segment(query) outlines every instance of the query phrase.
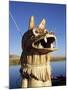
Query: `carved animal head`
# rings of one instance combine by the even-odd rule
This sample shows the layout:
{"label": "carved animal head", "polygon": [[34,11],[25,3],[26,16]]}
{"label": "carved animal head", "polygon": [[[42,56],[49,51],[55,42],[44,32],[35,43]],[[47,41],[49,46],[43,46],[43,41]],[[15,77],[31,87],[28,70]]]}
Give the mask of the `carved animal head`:
{"label": "carved animal head", "polygon": [[29,21],[29,28],[27,32],[23,35],[22,42],[22,48],[24,52],[26,52],[36,54],[46,54],[55,50],[56,50],[55,46],[54,45],[56,44],[54,44],[56,40],[56,37],[54,33],[52,32],[48,32],[45,26],[46,26],[46,21],[47,20],[43,19],[37,28],[35,25],[34,20],[34,16],[31,16],[30,20]]}

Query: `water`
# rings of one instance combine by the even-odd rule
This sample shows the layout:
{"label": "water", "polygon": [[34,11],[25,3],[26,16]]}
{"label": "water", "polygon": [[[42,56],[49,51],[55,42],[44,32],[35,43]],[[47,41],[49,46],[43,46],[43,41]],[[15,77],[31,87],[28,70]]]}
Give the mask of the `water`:
{"label": "water", "polygon": [[20,65],[11,65],[9,68],[9,88],[12,88],[10,89],[15,88],[20,88],[21,86],[21,78],[19,70],[20,70]]}
{"label": "water", "polygon": [[66,62],[64,61],[57,61],[55,62],[51,62],[52,70],[52,76],[56,77],[57,76],[63,75],[64,77],[66,74]]}
{"label": "water", "polygon": [[[20,65],[11,65],[9,69],[9,74],[10,84],[10,88],[20,88],[21,86],[21,78],[19,70],[20,70]],[[60,62],[57,61],[55,62],[51,62],[51,64],[52,70],[51,68],[52,72],[52,76],[56,77],[57,76],[63,75],[64,77],[66,74],[66,66],[65,61],[58,61]]]}

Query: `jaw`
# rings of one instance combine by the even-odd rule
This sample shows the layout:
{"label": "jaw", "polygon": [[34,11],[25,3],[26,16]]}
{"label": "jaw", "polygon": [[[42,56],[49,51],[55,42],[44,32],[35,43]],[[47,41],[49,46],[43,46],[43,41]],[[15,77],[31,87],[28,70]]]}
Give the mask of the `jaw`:
{"label": "jaw", "polygon": [[57,50],[55,47],[55,43],[56,37],[53,35],[48,35],[50,34],[47,35],[36,40],[32,43],[32,47],[34,48],[36,52],[43,54],[44,54],[55,51],[56,50]]}

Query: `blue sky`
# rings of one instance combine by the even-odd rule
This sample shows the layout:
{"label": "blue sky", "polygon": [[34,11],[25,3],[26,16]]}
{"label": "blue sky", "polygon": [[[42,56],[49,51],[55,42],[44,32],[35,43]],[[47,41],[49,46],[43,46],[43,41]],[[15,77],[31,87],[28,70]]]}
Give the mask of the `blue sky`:
{"label": "blue sky", "polygon": [[[29,17],[33,15],[34,17],[35,15],[35,22],[37,26],[44,17],[46,20],[46,28],[50,31],[55,32],[56,38],[57,36],[57,41],[56,46],[59,50],[54,52],[53,54],[58,55],[65,55],[65,51],[66,53],[65,49],[66,43],[65,45],[66,41],[65,43],[66,26],[66,7],[63,3],[62,5],[60,4],[48,4],[34,3],[30,3],[20,2],[10,1],[9,6],[9,10],[12,14],[19,28],[22,33],[22,36],[28,29]],[[10,54],[22,55],[21,54],[22,51],[21,46],[21,41],[22,37],[19,32],[18,32],[16,27],[10,15],[9,16],[9,26],[10,34],[9,32],[10,36]]]}

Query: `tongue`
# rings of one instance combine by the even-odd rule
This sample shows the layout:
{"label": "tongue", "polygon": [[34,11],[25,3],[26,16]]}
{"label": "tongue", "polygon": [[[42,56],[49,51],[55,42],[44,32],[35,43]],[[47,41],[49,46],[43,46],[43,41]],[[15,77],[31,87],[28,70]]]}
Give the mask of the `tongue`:
{"label": "tongue", "polygon": [[40,44],[42,43],[39,43],[38,48],[42,48],[44,47]]}

